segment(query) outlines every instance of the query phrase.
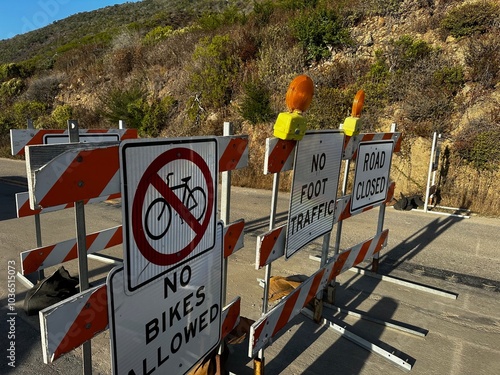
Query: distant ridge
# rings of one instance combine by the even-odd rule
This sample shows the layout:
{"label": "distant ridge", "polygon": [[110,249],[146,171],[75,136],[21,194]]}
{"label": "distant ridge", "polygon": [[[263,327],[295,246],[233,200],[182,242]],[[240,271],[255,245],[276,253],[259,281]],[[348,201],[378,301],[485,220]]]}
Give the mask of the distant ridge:
{"label": "distant ridge", "polygon": [[37,56],[51,56],[55,54],[58,48],[70,43],[83,43],[88,42],[95,38],[101,40],[127,29],[146,32],[157,26],[171,25],[175,27],[182,27],[191,21],[196,13],[210,9],[216,10],[225,4],[225,0],[211,0],[207,1],[199,0],[190,1],[184,0],[144,0],[140,2],[119,4],[88,12],[81,12],[36,30],[0,41],[0,64],[29,60]]}

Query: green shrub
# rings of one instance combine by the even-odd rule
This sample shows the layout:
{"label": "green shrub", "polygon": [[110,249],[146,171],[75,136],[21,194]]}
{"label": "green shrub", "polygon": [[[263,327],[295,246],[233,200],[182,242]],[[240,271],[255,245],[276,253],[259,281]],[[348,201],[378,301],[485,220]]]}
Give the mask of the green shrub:
{"label": "green shrub", "polygon": [[16,101],[12,106],[11,114],[12,118],[12,122],[17,128],[21,128],[26,126],[27,119],[31,119],[35,121],[43,116],[47,113],[47,104],[35,101]]}
{"label": "green shrub", "polygon": [[56,50],[57,54],[61,54],[70,50],[77,49],[84,45],[94,44],[97,45],[106,46],[110,44],[113,40],[113,36],[112,32],[108,31],[104,31],[96,34],[87,35],[79,39],[74,39],[70,42],[60,46]]}
{"label": "green shrub", "polygon": [[4,97],[9,99],[12,98],[21,94],[25,86],[25,84],[23,80],[19,78],[13,78],[9,80],[1,83],[0,86],[0,99],[0,103]]}
{"label": "green shrub", "polygon": [[389,51],[387,55],[389,60],[390,65],[393,70],[407,70],[413,67],[418,61],[422,60],[430,55],[433,49],[424,41],[420,40],[416,40],[412,37],[408,35],[403,35],[396,41],[392,40],[389,45]]}
{"label": "green shrub", "polygon": [[233,45],[228,35],[223,36],[217,35],[212,38],[207,37],[202,39],[195,49],[192,56],[193,64],[191,68],[190,83],[191,90],[201,95],[202,101],[202,106],[214,107],[217,108],[228,104],[232,95],[232,90],[239,67],[239,61],[234,52]]}
{"label": "green shrub", "polygon": [[399,104],[404,111],[404,119],[405,131],[416,136],[429,137],[435,130],[446,135],[451,129],[452,124],[450,116],[456,104],[454,98],[460,87],[460,69],[449,68],[448,62],[441,56],[433,56],[416,62],[413,67],[405,71],[400,71],[392,77],[390,82],[391,98]]}
{"label": "green shrub", "polygon": [[366,12],[370,15],[392,15],[397,14],[404,0],[368,0],[365,6],[368,8]]}
{"label": "green shrub", "polygon": [[441,23],[442,28],[449,32],[454,37],[459,37],[470,36],[477,33],[485,33],[493,26],[495,21],[500,16],[500,7],[492,2],[486,1],[479,1],[474,3],[467,3],[452,9],[448,13],[443,19]]}
{"label": "green shrub", "polygon": [[236,4],[231,4],[225,8],[222,12],[216,12],[208,11],[203,13],[198,20],[198,23],[202,29],[209,30],[214,30],[223,26],[232,25],[237,23],[244,24],[246,21],[246,16],[239,8]]}
{"label": "green shrub", "polygon": [[279,24],[265,29],[257,61],[257,68],[260,81],[270,90],[272,94],[283,92],[284,96],[288,84],[298,73],[304,70],[305,60],[305,52],[301,45],[293,42],[290,37],[290,33],[288,27],[283,27]]}
{"label": "green shrub", "polygon": [[310,8],[314,8],[318,5],[318,0],[282,0],[278,2],[278,6],[291,10],[302,10]]}
{"label": "green shrub", "polygon": [[121,120],[125,121],[128,127],[140,129],[145,110],[144,109],[145,105],[146,91],[138,85],[134,85],[129,88],[124,89],[120,88],[112,88],[105,96],[100,99],[103,106],[102,114],[107,120],[116,125]]}
{"label": "green shrub", "polygon": [[454,148],[459,157],[466,161],[478,171],[498,171],[500,168],[500,149],[498,146],[500,143],[500,123],[497,116],[497,122],[487,119],[477,120],[470,123],[458,134],[455,140]]}
{"label": "green shrub", "polygon": [[258,25],[263,26],[268,24],[274,11],[274,5],[271,0],[257,1],[254,0],[253,5],[253,14]]}
{"label": "green shrub", "polygon": [[316,88],[310,109],[306,112],[305,116],[308,124],[308,129],[338,129],[340,125],[344,122],[345,118],[350,115],[350,111],[355,93],[356,93],[354,89],[347,89],[327,87],[324,86]]}
{"label": "green shrub", "polygon": [[452,95],[456,95],[459,90],[460,90],[464,83],[464,74],[463,70],[461,66],[453,66],[451,67],[444,67],[435,71],[433,75],[434,85],[439,88],[447,91]]}
{"label": "green shrub", "polygon": [[270,105],[270,91],[260,82],[247,82],[244,86],[244,97],[241,105],[240,112],[243,118],[254,124],[269,121],[272,117],[272,111]]}
{"label": "green shrub", "polygon": [[0,66],[0,81],[4,80],[8,80],[14,78],[18,78],[23,79],[28,78],[32,75],[34,71],[34,67],[31,65],[29,61],[22,61],[24,62],[4,64]]}
{"label": "green shrub", "polygon": [[10,63],[8,64],[4,64],[0,65],[0,81],[5,81],[10,80],[16,78],[24,78],[26,77],[25,70],[22,65],[14,63]]}
{"label": "green shrub", "polygon": [[141,136],[156,137],[160,136],[161,130],[169,126],[168,122],[177,106],[177,100],[170,96],[168,96],[162,99],[154,101],[151,105],[145,105],[144,110],[144,115],[139,129]]}
{"label": "green shrub", "polygon": [[66,128],[67,126],[67,121],[73,118],[73,108],[69,105],[65,104],[63,105],[56,106],[52,112],[51,116],[51,120],[53,121],[55,127],[60,128]]}
{"label": "green shrub", "polygon": [[154,45],[169,37],[172,33],[174,29],[170,26],[158,26],[146,34],[143,39],[143,43],[147,45]]}
{"label": "green shrub", "polygon": [[368,74],[366,78],[370,81],[375,82],[386,82],[390,74],[389,67],[385,59],[381,50],[377,50],[375,53],[375,62],[371,66]]}
{"label": "green shrub", "polygon": [[319,61],[330,56],[330,52],[329,48],[337,48],[348,45],[352,42],[350,37],[349,30],[343,27],[342,22],[336,12],[324,9],[321,9],[316,11],[303,13],[297,17],[291,20],[291,27],[293,35],[302,45],[306,52],[308,61]]}

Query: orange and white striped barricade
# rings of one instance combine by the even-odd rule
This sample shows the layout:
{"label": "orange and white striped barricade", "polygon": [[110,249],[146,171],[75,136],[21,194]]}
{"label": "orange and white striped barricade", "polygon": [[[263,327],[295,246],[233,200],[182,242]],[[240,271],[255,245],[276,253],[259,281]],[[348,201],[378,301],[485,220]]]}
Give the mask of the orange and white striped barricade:
{"label": "orange and white striped barricade", "polygon": [[[55,361],[65,354],[69,353],[108,328],[108,306],[106,285],[101,285],[87,290],[49,307],[40,312],[40,321],[43,357],[44,363],[49,364]],[[241,298],[237,297],[222,309],[221,337],[224,339],[239,323],[240,318]]]}
{"label": "orange and white striped barricade", "polygon": [[224,227],[223,233],[224,237],[223,248],[224,246],[224,258],[227,258],[234,253],[244,247],[244,229],[245,223],[243,218]]}
{"label": "orange and white striped barricade", "polygon": [[[108,303],[106,295],[106,285],[102,285],[87,290],[69,298],[43,310],[39,313],[40,319],[42,345],[44,362],[48,364],[56,360],[65,354],[70,352],[101,332],[108,328]],[[239,324],[241,299],[238,295],[222,309],[221,335],[223,339]],[[225,258],[241,248],[242,244],[243,219],[223,228],[224,240],[223,246]],[[121,233],[121,225],[115,229]],[[88,245],[90,250],[93,245]],[[34,261],[34,265],[39,263]]]}
{"label": "orange and white striped barricade", "polygon": [[[119,158],[117,145],[104,145],[75,143],[77,144],[31,146],[27,148],[26,158],[27,158],[28,181],[30,189],[30,208],[35,209],[61,205],[94,198],[114,196],[120,193]],[[248,164],[248,138],[244,136],[231,136],[229,137],[219,137],[219,141],[222,145],[219,155],[219,166],[225,171],[240,168]]]}
{"label": "orange and white striped barricade", "polygon": [[[15,199],[16,201],[16,213],[18,218],[25,217],[52,212],[74,207],[74,202],[69,202],[69,203],[56,206],[53,206],[42,209],[38,209],[32,210],[30,204],[29,192],[23,192],[21,193],[16,193]],[[106,196],[88,199],[84,200],[84,204],[92,204],[120,198],[121,194],[117,193]]]}
{"label": "orange and white striped barricade", "polygon": [[103,145],[90,143],[86,144],[72,143],[68,144],[30,146],[26,148],[27,169],[30,198],[30,208],[35,209],[61,205],[98,197],[106,197],[120,192],[119,160],[118,145]]}
{"label": "orange and white striped barricade", "polygon": [[[333,225],[333,217],[338,181],[338,173],[341,164],[344,139],[344,134],[338,131],[326,130],[322,131],[307,132],[301,141],[285,140],[274,138],[266,139],[266,153],[264,161],[264,174],[274,174],[273,191],[269,228],[269,232],[259,237],[257,241],[256,262],[256,269],[266,266],[266,279],[264,283],[264,291],[262,311],[266,315],[268,307],[268,294],[270,279],[270,268],[272,261],[284,255],[290,257],[308,243],[321,236],[325,240]],[[289,216],[289,222],[285,225],[275,228],[276,208],[280,173],[294,168],[294,182],[291,193]],[[300,223],[311,222],[302,218],[309,214],[309,209],[313,210],[318,209],[320,203],[325,212],[327,203],[331,206],[330,214],[322,216],[314,230],[306,231]],[[255,360],[254,367],[257,374],[264,364],[264,354],[263,350]],[[307,193],[301,194],[306,186]],[[316,194],[316,185],[320,187]],[[301,200],[304,194],[307,199]],[[316,202],[323,199],[325,202]],[[328,188],[324,188],[328,182]]]}
{"label": "orange and white striped barricade", "polygon": [[288,225],[284,224],[269,231],[257,237],[256,262],[256,269],[259,269],[269,264],[283,256],[285,252],[286,229]]}
{"label": "orange and white striped barricade", "polygon": [[227,305],[223,308],[222,315],[221,336],[223,340],[233,329],[237,327],[240,321],[241,297],[237,296]]}
{"label": "orange and white striped barricade", "polygon": [[[21,268],[24,275],[59,264],[72,260],[77,258],[77,243],[76,239],[71,239],[59,243],[41,247],[26,251],[21,253]],[[91,254],[121,244],[123,240],[122,225],[86,235],[87,254]]]}
{"label": "orange and white striped barricade", "polygon": [[248,166],[248,136],[244,135],[237,136],[233,135],[229,136],[223,136],[217,137],[218,141],[219,165],[219,172],[229,171],[242,168]]}
{"label": "orange and white striped barricade", "polygon": [[265,314],[251,326],[249,348],[248,356],[255,358],[259,351],[269,345],[280,330],[308,304],[319,292],[325,288],[332,279],[341,273],[378,253],[387,241],[388,229],[371,238],[343,252],[335,257],[305,281],[278,304]]}
{"label": "orange and white striped barricade", "polygon": [[[257,237],[256,265],[256,269],[259,269],[284,256],[286,229],[287,224],[284,224]],[[383,203],[379,203],[372,206],[365,207],[362,211],[351,214],[350,209],[351,195],[347,195],[339,198],[336,200],[334,224],[347,218],[372,209],[391,201],[394,193],[395,183],[392,182],[389,188],[387,198]]]}
{"label": "orange and white striped barricade", "polygon": [[43,358],[45,364],[49,364],[61,357],[62,355],[70,352],[106,329],[108,325],[108,313],[107,290],[106,285],[101,285],[87,290],[51,306],[39,312]]}
{"label": "orange and white striped barricade", "polygon": [[[228,257],[243,247],[243,242],[244,236],[243,232],[245,224],[243,218],[228,225],[230,218],[231,184],[231,171],[248,166],[248,135],[233,135],[233,125],[229,122],[224,122],[223,127],[223,132],[224,136],[218,138],[219,166],[219,170],[221,173],[220,219],[224,222],[223,243],[224,260],[222,266],[223,277],[222,286],[222,303],[226,304],[227,291]],[[217,360],[218,372],[222,372],[220,355],[223,350],[222,343],[218,351]],[[239,324],[239,295],[238,298],[238,309],[235,324]],[[227,336],[223,332],[223,337]],[[234,300],[230,304],[234,304]]]}
{"label": "orange and white striped barricade", "polygon": [[[11,151],[12,155],[24,155],[26,146],[40,145],[45,144],[68,143],[69,136],[68,130],[62,129],[10,129],[11,147]],[[138,137],[138,133],[137,129],[79,129],[80,142],[98,142],[96,143],[119,141],[129,139],[134,139]]]}
{"label": "orange and white striped barricade", "polygon": [[294,151],[295,149],[296,141],[292,140],[284,140],[276,138],[266,138],[266,147],[264,163],[264,174],[269,174],[282,172],[290,170],[293,168]]}

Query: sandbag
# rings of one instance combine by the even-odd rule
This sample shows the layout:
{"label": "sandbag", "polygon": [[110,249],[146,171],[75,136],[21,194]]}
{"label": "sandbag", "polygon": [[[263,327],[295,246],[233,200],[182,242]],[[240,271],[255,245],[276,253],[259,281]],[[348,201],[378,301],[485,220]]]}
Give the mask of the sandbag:
{"label": "sandbag", "polygon": [[62,265],[59,269],[49,276],[40,281],[29,290],[28,291],[24,300],[24,309],[27,315],[35,315],[41,310],[65,299],[78,293],[79,291],[77,287],[79,283],[78,279],[71,276],[67,270]]}

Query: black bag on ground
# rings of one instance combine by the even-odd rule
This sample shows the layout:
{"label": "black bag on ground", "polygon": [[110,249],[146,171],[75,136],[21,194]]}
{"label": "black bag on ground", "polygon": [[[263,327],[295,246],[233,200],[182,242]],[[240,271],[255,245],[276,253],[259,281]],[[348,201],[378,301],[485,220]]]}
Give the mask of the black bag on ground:
{"label": "black bag on ground", "polygon": [[24,300],[24,309],[27,315],[34,315],[43,309],[78,293],[77,285],[79,284],[78,279],[70,276],[69,272],[62,266],[51,275],[38,282],[28,291]]}
{"label": "black bag on ground", "polygon": [[409,203],[408,198],[407,198],[401,193],[400,192],[401,199],[396,202],[393,207],[397,210],[407,210]]}

